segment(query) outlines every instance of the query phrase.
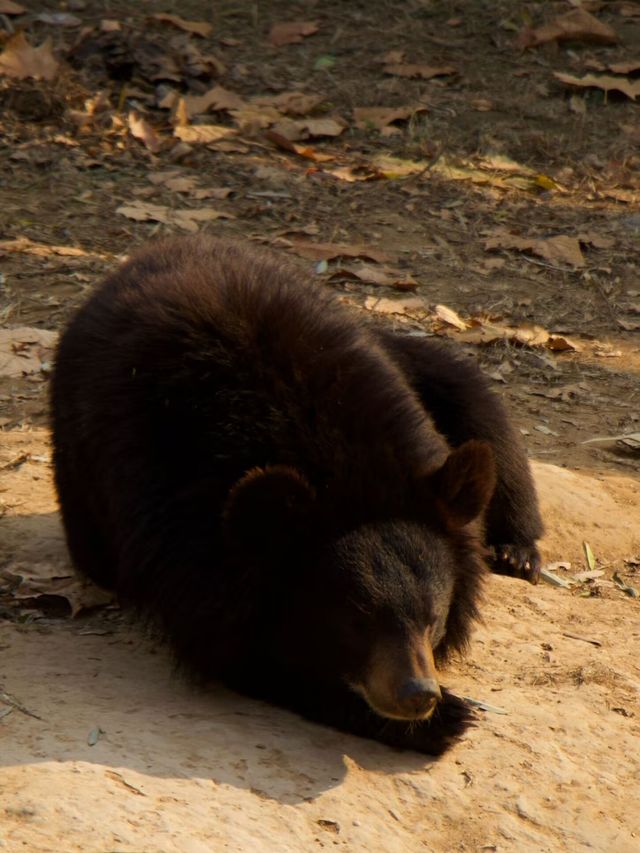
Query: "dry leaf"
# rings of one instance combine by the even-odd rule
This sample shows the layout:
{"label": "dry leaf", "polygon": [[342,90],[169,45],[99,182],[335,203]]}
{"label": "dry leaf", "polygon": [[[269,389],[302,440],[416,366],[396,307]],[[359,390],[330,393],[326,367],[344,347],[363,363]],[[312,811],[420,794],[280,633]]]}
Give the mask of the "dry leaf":
{"label": "dry leaf", "polygon": [[293,21],[273,25],[269,35],[269,40],[272,45],[277,47],[302,42],[304,37],[310,36],[318,31],[318,26],[316,22],[302,21]]}
{"label": "dry leaf", "polygon": [[241,131],[247,133],[254,133],[259,130],[269,127],[282,119],[281,114],[274,107],[268,106],[261,106],[253,104],[247,104],[239,109],[234,109],[229,111]]}
{"label": "dry leaf", "polygon": [[202,37],[207,37],[211,33],[213,29],[212,25],[206,22],[196,21],[189,21],[184,19],[177,15],[162,13],[154,13],[150,17],[161,22],[169,24],[186,32],[198,35]]}
{"label": "dry leaf", "polygon": [[578,234],[578,238],[581,243],[589,244],[600,249],[607,249],[613,247],[615,244],[615,239],[611,237],[607,237],[591,232],[582,232]]}
{"label": "dry leaf", "polygon": [[572,351],[581,351],[582,347],[577,343],[567,337],[560,335],[551,334],[545,344],[548,349],[559,352]]}
{"label": "dry leaf", "polygon": [[270,106],[274,107],[281,113],[287,115],[302,116],[307,114],[321,103],[325,99],[320,95],[311,95],[296,91],[286,92],[276,96],[260,96],[252,99],[252,103],[259,105]]}
{"label": "dry leaf", "polygon": [[48,13],[44,12],[36,16],[37,21],[53,26],[57,26],[76,27],[82,25],[82,20],[76,16],[65,12]]}
{"label": "dry leaf", "polygon": [[25,327],[10,329],[0,329],[0,376],[7,377],[17,377],[40,372],[43,366],[51,361],[58,336],[56,332],[41,329]]}
{"label": "dry leaf", "polygon": [[404,271],[390,268],[386,266],[381,268],[372,266],[365,264],[355,267],[341,267],[332,274],[331,278],[342,277],[346,276],[355,278],[366,283],[382,286],[389,286],[399,290],[413,290],[417,287],[417,283],[410,274]]}
{"label": "dry leaf", "polygon": [[31,78],[49,80],[53,80],[57,74],[59,65],[52,52],[52,41],[49,36],[39,47],[32,47],[28,42],[24,34],[21,30],[7,40],[4,51],[0,55],[0,74],[19,79]]}
{"label": "dry leaf", "polygon": [[413,297],[405,299],[393,299],[370,296],[365,299],[364,308],[383,314],[406,314],[412,312],[425,312],[425,307],[424,302],[418,297]]}
{"label": "dry leaf", "polygon": [[432,66],[424,64],[388,64],[383,67],[384,72],[391,75],[409,78],[431,79],[440,76],[447,76],[457,74],[456,68],[450,65],[438,66]]}
{"label": "dry leaf", "polygon": [[72,618],[84,610],[111,604],[114,599],[114,594],[96,586],[76,575],[54,573],[65,571],[45,562],[25,564],[13,563],[2,571],[2,580],[10,582],[12,598],[23,603],[33,600],[37,606],[38,598],[49,597],[63,598],[69,603]]}
{"label": "dry leaf", "polygon": [[16,3],[11,0],[0,0],[0,14],[9,15],[19,15],[24,14],[27,10],[23,7]]}
{"label": "dry leaf", "polygon": [[436,305],[434,311],[434,316],[441,321],[462,331],[466,330],[468,328],[468,324],[461,319],[455,311],[444,305]]}
{"label": "dry leaf", "polygon": [[154,129],[151,126],[137,111],[133,110],[128,113],[128,126],[131,133],[135,138],[143,142],[146,148],[154,153],[160,149],[161,145],[161,141]]}
{"label": "dry leaf", "polygon": [[623,2],[618,6],[618,10],[619,14],[625,17],[640,17],[640,4],[633,2]]}
{"label": "dry leaf", "polygon": [[220,218],[233,219],[233,214],[223,212],[208,208],[202,208],[190,210],[174,210],[167,207],[136,200],[128,204],[117,207],[116,212],[136,221],[156,221],[165,224],[172,224],[191,232],[196,232],[198,229],[197,222],[208,221]]}
{"label": "dry leaf", "polygon": [[569,40],[605,44],[610,44],[618,42],[618,36],[612,28],[599,20],[584,9],[580,8],[571,11],[555,19],[550,23],[534,29],[528,28],[522,31],[516,41],[517,46],[523,48],[532,47],[549,42]]}
{"label": "dry leaf", "polygon": [[340,135],[345,129],[345,124],[330,118],[322,118],[318,119],[303,119],[296,122],[297,125],[308,132],[310,136],[329,136],[334,137]]}
{"label": "dry leaf", "polygon": [[[290,139],[286,134],[279,133],[277,129],[270,129],[265,132],[265,137],[275,144],[277,147],[316,162],[327,162],[336,158],[332,155],[317,151],[311,147],[297,144]],[[278,124],[276,128],[281,127]]]}
{"label": "dry leaf", "polygon": [[567,263],[576,268],[584,266],[585,261],[581,251],[578,238],[563,235],[547,238],[522,237],[500,230],[486,240],[484,246],[485,250],[506,249],[516,249],[522,251],[530,251],[551,263]]}
{"label": "dry leaf", "polygon": [[608,66],[609,70],[617,74],[632,74],[640,70],[640,60],[636,59],[612,64]]}
{"label": "dry leaf", "polygon": [[205,113],[211,109],[222,110],[240,109],[245,107],[245,103],[241,97],[235,93],[228,90],[221,86],[216,86],[202,95],[186,95],[183,99],[188,117],[190,118],[200,114]]}
{"label": "dry leaf", "polygon": [[415,106],[395,107],[357,107],[353,109],[353,113],[357,128],[366,130],[372,127],[381,130],[387,127],[395,121],[406,120],[418,112],[426,112],[426,107],[422,105]]}
{"label": "dry leaf", "polygon": [[215,220],[220,218],[227,219],[233,219],[236,217],[232,214],[208,208],[200,208],[202,209],[173,211],[173,221],[180,227],[190,232],[194,233],[198,231],[198,222],[209,221]]}
{"label": "dry leaf", "polygon": [[190,125],[186,126],[178,126],[174,128],[174,135],[182,141],[188,143],[199,143],[206,144],[215,142],[227,138],[236,134],[236,130],[228,127],[215,125]]}
{"label": "dry leaf", "polygon": [[170,212],[169,208],[165,206],[155,205],[141,201],[134,201],[128,204],[119,206],[116,210],[116,212],[136,221],[155,221],[167,224],[170,219]]}
{"label": "dry leaf", "polygon": [[618,91],[624,94],[634,101],[640,93],[640,80],[631,80],[627,78],[619,77],[615,77],[611,75],[589,74],[581,78],[560,72],[554,72],[554,77],[564,83],[581,87],[593,87],[602,89],[606,92],[613,91]]}
{"label": "dry leaf", "polygon": [[390,260],[390,256],[379,250],[357,245],[336,244],[328,243],[314,243],[310,241],[293,240],[289,250],[303,257],[313,260],[330,260],[334,258],[343,256],[365,258],[380,263],[384,263]]}

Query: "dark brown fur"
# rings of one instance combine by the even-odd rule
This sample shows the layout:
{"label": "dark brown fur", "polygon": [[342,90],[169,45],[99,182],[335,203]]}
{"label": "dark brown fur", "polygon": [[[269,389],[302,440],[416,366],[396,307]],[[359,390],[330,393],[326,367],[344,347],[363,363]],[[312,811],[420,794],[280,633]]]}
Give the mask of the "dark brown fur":
{"label": "dark brown fur", "polygon": [[[160,242],[139,252],[96,291],[69,326],[60,343],[52,390],[56,479],[70,552],[79,569],[150,616],[171,640],[179,660],[203,677],[217,677],[245,692],[292,708],[313,719],[397,746],[441,753],[469,721],[464,705],[446,692],[431,721],[411,725],[378,717],[348,685],[366,685],[375,660],[388,659],[388,650],[430,642],[437,661],[465,645],[477,610],[484,564],[477,520],[495,494],[487,512],[489,544],[521,553],[517,570],[535,561],[540,524],[526,459],[501,406],[471,366],[440,346],[367,330],[298,271],[246,246],[203,237]],[[427,675],[420,662],[430,656],[411,653],[405,680]],[[396,683],[375,672],[376,684]]]}

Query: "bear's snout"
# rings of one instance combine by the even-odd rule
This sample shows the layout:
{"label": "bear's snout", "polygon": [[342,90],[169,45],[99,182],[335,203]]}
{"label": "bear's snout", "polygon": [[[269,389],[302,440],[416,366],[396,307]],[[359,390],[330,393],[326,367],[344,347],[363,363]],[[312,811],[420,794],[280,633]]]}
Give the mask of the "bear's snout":
{"label": "bear's snout", "polygon": [[430,716],[438,702],[442,697],[440,688],[436,680],[431,678],[410,678],[401,685],[397,692],[397,699],[398,707],[403,710],[407,717],[415,716],[422,717]]}

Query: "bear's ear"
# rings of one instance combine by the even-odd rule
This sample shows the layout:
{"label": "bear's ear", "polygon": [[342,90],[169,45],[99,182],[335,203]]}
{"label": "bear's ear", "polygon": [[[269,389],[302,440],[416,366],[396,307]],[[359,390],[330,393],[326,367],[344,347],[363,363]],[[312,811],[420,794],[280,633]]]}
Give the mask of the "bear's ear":
{"label": "bear's ear", "polygon": [[277,551],[298,540],[310,524],[312,507],[316,493],[301,473],[289,466],[274,465],[249,470],[230,490],[223,513],[225,531],[230,543],[235,547],[261,554]]}
{"label": "bear's ear", "polygon": [[452,451],[441,468],[427,478],[429,489],[447,517],[454,526],[464,526],[483,513],[492,497],[496,483],[496,468],[493,450],[487,442],[476,440],[470,440]]}

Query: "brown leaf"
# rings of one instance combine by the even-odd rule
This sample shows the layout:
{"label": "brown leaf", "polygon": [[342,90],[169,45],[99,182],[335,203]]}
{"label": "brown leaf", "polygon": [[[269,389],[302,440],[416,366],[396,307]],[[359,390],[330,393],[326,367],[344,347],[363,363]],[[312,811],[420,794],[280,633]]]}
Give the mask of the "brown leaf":
{"label": "brown leaf", "polygon": [[493,236],[485,240],[484,249],[491,250],[502,248],[507,249],[516,249],[522,251],[530,251],[552,263],[567,263],[575,267],[582,267],[585,263],[578,238],[563,235],[547,238],[521,237],[499,229]]}
{"label": "brown leaf", "polygon": [[383,71],[388,74],[396,76],[411,78],[429,79],[440,76],[447,76],[457,74],[456,68],[450,65],[436,66],[432,66],[424,64],[401,64],[389,64],[384,66]]}
{"label": "brown leaf", "polygon": [[563,352],[568,351],[581,351],[582,347],[577,343],[569,338],[561,335],[551,334],[545,344],[547,348],[553,351]]}
{"label": "brown leaf", "polygon": [[534,29],[528,28],[522,31],[516,41],[517,46],[523,48],[532,47],[551,42],[569,40],[593,43],[608,44],[616,43],[618,39],[616,32],[609,26],[598,19],[582,8],[577,8],[555,19],[550,23]]}
{"label": "brown leaf", "polygon": [[609,70],[617,74],[632,74],[640,70],[640,59],[636,59],[612,64],[608,66]]}
{"label": "brown leaf", "polygon": [[201,95],[186,95],[183,99],[186,109],[187,114],[189,118],[207,112],[211,109],[224,110],[240,109],[245,107],[245,103],[241,97],[235,93],[228,90],[221,86],[216,86],[207,92]]}
{"label": "brown leaf", "polygon": [[186,32],[198,35],[202,37],[207,37],[211,33],[213,29],[212,25],[206,22],[198,21],[189,21],[182,18],[180,16],[166,13],[154,13],[150,17],[161,22],[169,24]]}
{"label": "brown leaf", "polygon": [[334,137],[340,135],[345,129],[345,124],[330,118],[321,118],[317,119],[302,119],[295,122],[299,127],[307,131],[309,135],[313,137],[322,136],[329,136]]}
{"label": "brown leaf", "polygon": [[58,336],[56,332],[41,329],[25,327],[0,330],[0,376],[7,377],[18,377],[29,374],[41,372],[42,366],[53,359],[53,352]]}
{"label": "brown leaf", "polygon": [[209,221],[215,220],[220,218],[227,219],[236,219],[233,214],[228,213],[209,208],[199,208],[201,209],[173,211],[173,219],[176,225],[190,232],[194,233],[198,231],[198,222]]}
{"label": "brown leaf", "polygon": [[331,278],[342,277],[346,276],[355,278],[366,283],[382,286],[389,286],[399,290],[414,290],[417,286],[417,282],[405,271],[390,268],[386,266],[381,268],[365,264],[355,267],[341,267],[332,274]]}
{"label": "brown leaf", "polygon": [[436,305],[434,311],[434,316],[439,320],[462,331],[466,330],[468,328],[468,324],[462,320],[454,310],[444,305]]}
{"label": "brown leaf", "polygon": [[19,15],[24,14],[27,10],[23,7],[16,3],[11,0],[0,0],[0,14],[9,15]]}
{"label": "brown leaf", "polygon": [[371,127],[381,130],[387,127],[395,121],[404,120],[409,118],[418,112],[425,112],[427,108],[423,105],[415,105],[417,106],[394,107],[357,107],[353,109],[353,113],[357,128],[364,129],[368,129]]}
{"label": "brown leaf", "polygon": [[11,597],[23,603],[33,600],[37,607],[38,599],[52,597],[65,599],[68,603],[73,617],[84,610],[107,605],[113,602],[114,594],[94,585],[76,575],[68,574],[57,574],[65,570],[45,562],[25,564],[12,563],[2,573],[2,578],[11,582],[12,591]]}
{"label": "brown leaf", "polygon": [[293,240],[289,250],[303,257],[313,260],[329,260],[340,256],[365,258],[380,263],[384,263],[390,260],[390,255],[379,250],[359,245],[336,244],[330,243],[316,243],[309,241]]}
{"label": "brown leaf", "polygon": [[305,146],[294,143],[286,134],[278,132],[281,126],[277,124],[276,128],[270,129],[265,132],[265,137],[278,147],[282,149],[316,162],[327,162],[335,159],[333,155],[327,154],[323,152],[319,152],[310,146]]}
{"label": "brown leaf", "polygon": [[170,211],[168,207],[164,206],[156,205],[141,201],[136,200],[116,208],[116,212],[136,221],[155,221],[167,224],[170,220]]}
{"label": "brown leaf", "polygon": [[52,41],[49,36],[39,47],[32,47],[28,42],[24,34],[21,30],[7,40],[4,51],[0,55],[0,74],[19,79],[31,78],[49,80],[53,80],[57,75],[59,64],[52,53]]}
{"label": "brown leaf", "polygon": [[131,110],[128,115],[128,126],[131,133],[135,138],[140,140],[145,146],[149,150],[153,153],[157,152],[161,147],[161,141],[154,129],[151,126],[137,111]]}
{"label": "brown leaf", "polygon": [[273,107],[269,106],[261,106],[253,104],[247,104],[241,108],[230,110],[230,114],[237,123],[240,130],[245,133],[254,133],[262,129],[269,127],[279,121],[282,117],[280,113]]}
{"label": "brown leaf", "polygon": [[318,25],[316,22],[304,21],[293,21],[273,25],[269,35],[269,40],[272,45],[278,47],[302,42],[304,37],[310,36],[318,31]]}
{"label": "brown leaf", "polygon": [[301,116],[306,115],[324,100],[323,96],[319,95],[312,95],[297,91],[282,93],[276,96],[260,96],[252,99],[252,103],[258,105],[271,106],[277,109],[281,113],[286,115]]}
{"label": "brown leaf", "polygon": [[611,237],[606,237],[593,232],[582,232],[578,234],[578,238],[581,243],[589,244],[600,249],[607,249],[613,247],[615,244],[615,239]]}
{"label": "brown leaf", "polygon": [[640,17],[640,4],[633,2],[623,2],[618,7],[618,13],[624,17]]}
{"label": "brown leaf", "polygon": [[618,91],[624,94],[634,101],[640,93],[640,80],[632,80],[622,77],[615,77],[611,75],[588,74],[581,78],[560,72],[554,72],[554,77],[564,83],[571,85],[582,87],[593,87],[602,89],[606,92],[613,91]]}
{"label": "brown leaf", "polygon": [[187,126],[179,126],[174,128],[174,135],[182,141],[189,143],[199,143],[206,144],[216,142],[236,134],[236,130],[228,127],[215,125],[189,125]]}
{"label": "brown leaf", "polygon": [[412,297],[404,299],[393,299],[382,297],[370,296],[365,299],[364,306],[366,309],[385,314],[407,314],[413,312],[426,312],[426,307],[422,299],[418,297]]}

